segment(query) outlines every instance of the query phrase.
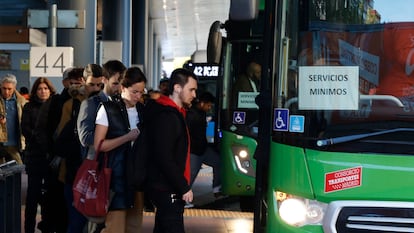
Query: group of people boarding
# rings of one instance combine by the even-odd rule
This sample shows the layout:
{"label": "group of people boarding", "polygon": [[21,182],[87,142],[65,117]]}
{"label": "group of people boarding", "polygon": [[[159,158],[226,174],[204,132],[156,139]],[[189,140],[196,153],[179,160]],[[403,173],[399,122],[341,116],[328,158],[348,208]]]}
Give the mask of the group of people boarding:
{"label": "group of people boarding", "polygon": [[[89,64],[83,68],[71,68],[64,71],[62,83],[65,89],[58,95],[51,81],[41,76],[32,84],[28,103],[16,90],[17,81],[15,75],[7,75],[0,81],[2,96],[0,103],[0,141],[0,159],[13,160],[25,165],[28,181],[27,193],[25,203],[24,228],[26,233],[35,233],[37,209],[40,204],[41,221],[36,226],[43,232],[66,232],[70,233],[95,232],[141,232],[144,197],[142,190],[132,190],[127,187],[126,164],[134,142],[140,135],[145,124],[147,141],[151,143],[151,154],[147,162],[147,176],[145,192],[156,208],[154,233],[169,232],[184,232],[183,214],[185,202],[192,202],[190,156],[190,135],[186,120],[186,114],[196,96],[197,80],[193,72],[182,68],[173,71],[168,81],[168,93],[160,95],[157,99],[144,100],[147,80],[144,73],[137,67],[126,68],[120,61],[112,60],[102,65]],[[110,190],[111,194],[110,206],[104,222],[100,224],[93,223],[75,209],[72,204],[73,200],[72,187],[77,170],[84,159],[93,159],[97,150],[107,153],[109,166],[112,170]]]}

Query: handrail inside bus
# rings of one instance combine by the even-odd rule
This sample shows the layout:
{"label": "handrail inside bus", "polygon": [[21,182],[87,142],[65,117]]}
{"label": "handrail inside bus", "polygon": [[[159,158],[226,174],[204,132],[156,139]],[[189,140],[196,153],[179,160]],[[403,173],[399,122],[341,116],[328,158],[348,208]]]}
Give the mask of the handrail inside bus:
{"label": "handrail inside bus", "polygon": [[[390,95],[365,95],[361,94],[360,97],[361,100],[386,100],[394,102],[398,107],[404,107],[403,102],[402,104],[401,100],[394,96]],[[289,108],[291,104],[298,102],[298,97],[295,97],[291,98],[285,102],[285,108]]]}
{"label": "handrail inside bus", "polygon": [[394,96],[390,95],[360,95],[360,99],[367,100],[388,100],[393,102],[397,104],[398,107],[404,107],[403,102],[402,104],[401,100]]}
{"label": "handrail inside bus", "polygon": [[285,102],[285,108],[289,108],[291,104],[298,102],[298,97],[294,97],[289,99]]}

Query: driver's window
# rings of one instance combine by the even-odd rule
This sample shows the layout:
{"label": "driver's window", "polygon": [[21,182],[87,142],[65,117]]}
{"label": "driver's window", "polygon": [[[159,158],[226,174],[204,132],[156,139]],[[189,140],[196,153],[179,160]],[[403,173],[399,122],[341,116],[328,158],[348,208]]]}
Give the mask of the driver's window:
{"label": "driver's window", "polygon": [[252,109],[259,109],[255,101],[256,96],[259,94],[260,90],[261,73],[262,71],[260,63],[260,55],[261,47],[259,43],[240,43],[236,52],[239,53],[234,56],[233,65],[234,63],[233,78],[231,92],[231,100],[233,108]]}

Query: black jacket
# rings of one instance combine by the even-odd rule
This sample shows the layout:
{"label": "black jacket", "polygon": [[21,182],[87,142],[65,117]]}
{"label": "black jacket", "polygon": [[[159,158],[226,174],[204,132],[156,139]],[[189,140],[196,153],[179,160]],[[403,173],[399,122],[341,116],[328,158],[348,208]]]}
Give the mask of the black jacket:
{"label": "black jacket", "polygon": [[47,122],[47,115],[44,114],[48,112],[43,112],[40,110],[48,108],[49,102],[43,103],[37,100],[32,100],[23,107],[22,121],[21,124],[22,132],[26,139],[26,148],[24,154],[24,161],[27,174],[32,175],[36,174],[40,174],[44,175],[48,170],[48,166],[49,162],[48,159],[49,143],[47,134],[46,130]]}
{"label": "black jacket", "polygon": [[161,191],[169,192],[181,195],[189,191],[190,187],[184,175],[188,150],[189,138],[184,117],[177,109],[171,106],[165,106],[151,100],[144,108],[144,117],[145,127],[148,127],[148,141],[151,142],[151,155],[148,162],[148,175],[147,179],[149,188]]}
{"label": "black jacket", "polygon": [[21,123],[22,133],[27,143],[29,142],[33,134],[34,128],[35,130],[36,123],[40,108],[44,102],[40,102],[39,98],[34,98],[34,99],[27,103],[23,108],[22,118]]}
{"label": "black jacket", "polygon": [[[23,109],[21,127],[22,129],[22,133],[25,138],[26,144],[26,148],[25,155],[33,157],[47,157],[49,143],[46,136],[46,122],[39,118],[43,116],[41,112],[42,106],[49,104],[40,102],[37,98],[35,98],[25,105]],[[29,157],[25,158],[29,160]]]}

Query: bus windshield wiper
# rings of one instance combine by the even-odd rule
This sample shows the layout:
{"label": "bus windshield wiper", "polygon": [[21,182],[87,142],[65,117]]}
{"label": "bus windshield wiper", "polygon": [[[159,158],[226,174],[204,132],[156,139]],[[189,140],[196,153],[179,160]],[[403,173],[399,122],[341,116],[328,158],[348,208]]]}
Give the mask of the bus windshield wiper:
{"label": "bus windshield wiper", "polygon": [[357,140],[368,137],[380,135],[397,132],[404,131],[414,132],[414,128],[394,128],[396,129],[385,130],[376,132],[360,134],[351,135],[338,137],[333,138],[323,139],[317,140],[316,144],[320,147],[330,145],[347,142]]}

